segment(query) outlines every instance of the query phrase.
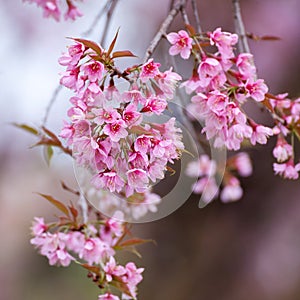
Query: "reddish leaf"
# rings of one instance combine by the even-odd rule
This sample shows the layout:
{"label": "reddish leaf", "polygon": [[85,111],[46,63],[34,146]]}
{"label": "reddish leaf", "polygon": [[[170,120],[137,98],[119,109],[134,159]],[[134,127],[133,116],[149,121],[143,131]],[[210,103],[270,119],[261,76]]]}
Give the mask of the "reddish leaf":
{"label": "reddish leaf", "polygon": [[155,242],[154,241],[149,239],[148,240],[144,239],[134,238],[132,239],[126,240],[122,242],[117,246],[120,247],[129,247],[143,244],[151,242]]}
{"label": "reddish leaf", "polygon": [[51,131],[45,127],[43,126],[42,128],[45,133],[53,140],[59,143],[60,143],[60,141],[56,134]]}
{"label": "reddish leaf", "polygon": [[88,48],[92,49],[93,50],[99,55],[101,55],[103,51],[102,50],[100,46],[96,43],[92,41],[84,39],[78,38],[73,38],[73,40],[74,40],[81,43]]}
{"label": "reddish leaf", "polygon": [[97,275],[101,274],[100,273],[100,268],[95,266],[91,266],[87,264],[80,264],[82,267]]}
{"label": "reddish leaf", "polygon": [[73,205],[73,204],[69,206],[68,207],[72,215],[74,220],[76,220],[76,219],[78,215],[78,211]]}
{"label": "reddish leaf", "polygon": [[196,31],[193,26],[192,26],[189,24],[185,24],[185,26],[190,36],[195,36],[196,35]]}
{"label": "reddish leaf", "polygon": [[52,196],[44,194],[38,193],[36,194],[38,194],[47,200],[62,212],[67,216],[69,217],[69,212],[66,206],[61,202],[53,198]]}
{"label": "reddish leaf", "polygon": [[111,43],[107,52],[108,57],[109,56],[114,48],[119,32],[119,29],[118,29],[114,38]]}
{"label": "reddish leaf", "polygon": [[127,284],[123,282],[122,283],[122,278],[121,278],[117,276],[112,277],[114,278],[112,282],[110,282],[111,285],[117,288],[117,289],[131,297],[133,297],[133,296],[130,291]]}
{"label": "reddish leaf", "polygon": [[125,50],[123,51],[115,51],[112,55],[113,60],[114,58],[123,57],[138,57],[131,52],[132,51]]}
{"label": "reddish leaf", "polygon": [[26,131],[34,135],[38,135],[39,134],[38,130],[26,124],[23,124],[13,123],[13,125]]}

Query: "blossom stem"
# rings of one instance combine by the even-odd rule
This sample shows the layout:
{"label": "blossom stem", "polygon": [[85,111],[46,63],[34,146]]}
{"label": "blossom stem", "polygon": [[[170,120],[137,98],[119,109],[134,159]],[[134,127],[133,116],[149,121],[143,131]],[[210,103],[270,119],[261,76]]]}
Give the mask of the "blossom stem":
{"label": "blossom stem", "polygon": [[234,19],[235,27],[236,31],[239,36],[238,49],[240,53],[243,52],[250,53],[250,49],[248,44],[247,37],[244,24],[242,17],[241,11],[240,2],[239,0],[232,0],[234,15]]}
{"label": "blossom stem", "polygon": [[146,51],[145,58],[144,56],[143,62],[146,62],[151,56],[155,50],[161,40],[166,33],[166,31],[173,21],[176,16],[179,12],[186,4],[187,0],[180,0],[175,3],[167,16],[160,26],[158,31],[151,42],[150,45]]}

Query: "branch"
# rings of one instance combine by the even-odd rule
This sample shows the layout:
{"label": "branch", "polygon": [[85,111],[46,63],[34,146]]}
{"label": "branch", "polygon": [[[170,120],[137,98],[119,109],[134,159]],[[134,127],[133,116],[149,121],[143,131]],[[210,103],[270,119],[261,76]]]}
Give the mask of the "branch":
{"label": "branch", "polygon": [[80,35],[85,37],[90,35],[93,31],[101,19],[104,14],[107,13],[111,4],[111,2],[114,0],[108,0],[105,5],[99,12],[96,16],[89,28]]}
{"label": "branch", "polygon": [[201,28],[199,15],[198,10],[197,1],[193,0],[192,1],[192,5],[193,13],[195,18],[197,31],[200,34],[202,32],[202,28]]}
{"label": "branch", "polygon": [[106,22],[104,26],[104,30],[102,36],[102,38],[100,44],[104,47],[106,41],[107,35],[107,33],[109,29],[112,18],[112,16],[118,2],[118,0],[111,0],[110,2],[110,6],[107,12],[106,16]]}
{"label": "branch", "polygon": [[54,91],[52,96],[48,104],[46,109],[45,114],[42,121],[42,126],[46,126],[50,112],[59,94],[62,89],[62,86],[59,84]]}
{"label": "branch", "polygon": [[163,36],[165,36],[167,30],[180,10],[186,5],[187,0],[179,0],[181,1],[177,1],[177,3],[173,5],[173,7],[161,25],[158,31],[151,42],[150,45],[146,51],[145,57],[144,57],[143,61],[146,62],[151,56],[155,50]]}
{"label": "branch", "polygon": [[250,49],[248,44],[247,37],[243,21],[241,13],[240,3],[239,0],[232,0],[234,15],[235,29],[239,36],[238,48],[239,52],[243,52],[250,53]]}

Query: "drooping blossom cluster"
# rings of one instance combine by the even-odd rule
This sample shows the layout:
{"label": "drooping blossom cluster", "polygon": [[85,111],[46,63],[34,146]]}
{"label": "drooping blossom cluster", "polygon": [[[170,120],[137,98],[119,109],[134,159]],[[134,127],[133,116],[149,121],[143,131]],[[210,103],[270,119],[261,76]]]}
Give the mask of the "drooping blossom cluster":
{"label": "drooping blossom cluster", "polygon": [[[115,57],[130,55],[127,51],[111,53],[106,52],[99,46],[82,40],[69,47],[68,53],[63,55],[59,60],[60,64],[66,67],[66,72],[62,74],[61,83],[76,93],[70,100],[72,107],[67,111],[71,122],[66,122],[61,135],[73,149],[73,156],[79,165],[89,169],[93,176],[91,180],[92,185],[98,189],[117,194],[121,198],[126,198],[128,203],[133,204],[154,202],[158,204],[157,195],[150,194],[151,187],[156,181],[164,178],[167,165],[180,158],[183,147],[181,129],[177,127],[174,118],[162,123],[146,121],[145,117],[162,115],[167,108],[168,103],[174,96],[174,90],[181,77],[170,69],[164,72],[159,71],[160,64],[155,62],[151,59],[142,65],[129,68],[122,73],[115,68],[114,63]],[[125,90],[121,91],[124,86],[120,85],[120,89],[114,83],[114,76],[121,78],[126,84]]]}
{"label": "drooping blossom cluster", "polygon": [[299,139],[300,135],[300,98],[293,100],[289,99],[287,94],[282,94],[277,96],[269,95],[265,102],[267,106],[273,114],[276,125],[274,128],[274,132],[277,136],[277,143],[273,150],[273,155],[277,162],[273,164],[274,172],[287,179],[299,179],[300,163],[295,163],[294,139],[295,137]]}
{"label": "drooping blossom cluster", "polygon": [[[84,224],[77,221],[65,219],[65,222],[62,222],[46,224],[43,218],[36,217],[33,222],[32,231],[33,237],[30,242],[39,250],[40,254],[47,257],[50,265],[68,267],[73,261],[88,270],[88,276],[101,290],[101,294],[98,299],[119,299],[119,296],[112,294],[111,287],[117,288],[122,295],[122,299],[136,299],[137,295],[137,285],[143,280],[142,273],[144,268],[137,268],[134,262],[129,262],[124,265],[119,264],[115,257],[118,250],[126,249],[128,245],[133,246],[136,240],[124,240],[127,230],[126,225],[119,220],[123,217],[121,212],[116,212],[114,218],[102,219]],[[76,211],[73,206],[73,213]]]}
{"label": "drooping blossom cluster", "polygon": [[[43,12],[43,16],[47,18],[52,18],[56,20],[56,21],[60,21],[60,20],[62,13],[61,1],[59,0],[23,0],[24,2],[35,3],[37,6],[42,8]],[[75,4],[75,0],[65,0],[64,3],[66,10],[64,14],[64,19],[67,20],[76,20],[77,18],[82,16],[82,13],[80,12]]]}
{"label": "drooping blossom cluster", "polygon": [[[215,147],[225,147],[230,150],[240,150],[243,142],[248,140],[252,145],[261,144],[266,144],[269,136],[277,135],[277,144],[272,153],[278,162],[273,165],[275,173],[289,179],[299,179],[300,164],[295,162],[293,145],[288,142],[293,140],[295,136],[299,139],[300,135],[300,98],[294,100],[288,99],[286,94],[275,96],[268,93],[268,88],[262,79],[258,79],[253,57],[251,53],[243,53],[235,54],[235,46],[238,41],[238,36],[221,30],[219,27],[214,31],[209,33],[205,36],[198,35],[193,32],[189,35],[185,30],[178,33],[169,33],[167,39],[172,45],[170,49],[170,55],[180,54],[182,58],[188,58],[192,53],[195,58],[195,65],[192,77],[182,84],[188,94],[193,94],[188,108],[190,119],[200,121],[203,126],[203,132],[208,140],[212,140]],[[271,113],[276,126],[271,128],[257,123],[247,115],[242,105],[250,99],[264,107]],[[210,45],[216,47],[216,52],[212,53],[206,51],[200,44],[209,38]]]}
{"label": "drooping blossom cluster", "polygon": [[[241,106],[250,98],[257,102],[264,101],[268,88],[262,79],[256,79],[256,69],[253,63],[253,58],[251,54],[247,53],[241,53],[236,56],[234,52],[234,47],[238,40],[238,35],[224,32],[219,27],[213,32],[208,34],[202,39],[209,38],[211,46],[215,46],[217,50],[213,53],[204,52],[201,46],[201,38],[194,36],[194,47],[182,47],[183,43],[182,40],[183,32],[175,39],[176,33],[171,33],[167,36],[173,47],[179,50],[184,51],[185,57],[190,57],[185,52],[189,51],[194,54],[197,58],[192,77],[181,85],[185,87],[187,94],[195,93],[188,107],[191,118],[198,120],[204,123],[203,130],[208,140],[213,139],[215,148],[225,146],[230,150],[239,150],[244,140],[248,138],[254,146],[256,143],[265,144],[268,136],[273,135],[272,129],[256,123],[246,115]],[[185,39],[188,39],[188,33],[185,31]],[[171,56],[178,53],[170,51]]]}
{"label": "drooping blossom cluster", "polygon": [[[192,188],[195,194],[202,194],[202,199],[204,203],[208,203],[219,196],[222,202],[226,203],[239,200],[243,194],[243,190],[240,184],[240,182],[236,175],[243,177],[249,177],[252,173],[252,165],[248,154],[244,152],[241,152],[230,157],[227,161],[224,174],[219,174],[222,170],[219,171],[216,161],[210,159],[207,154],[200,155],[199,160],[190,162],[187,167],[186,172],[187,176],[198,178]],[[222,182],[218,185],[216,178],[218,177],[222,177]],[[219,188],[221,184],[222,188]]]}

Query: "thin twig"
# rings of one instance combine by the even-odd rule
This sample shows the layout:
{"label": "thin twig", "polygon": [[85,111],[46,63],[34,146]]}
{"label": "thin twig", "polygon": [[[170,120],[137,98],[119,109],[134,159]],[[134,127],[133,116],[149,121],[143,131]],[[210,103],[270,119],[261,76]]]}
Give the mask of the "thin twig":
{"label": "thin twig", "polygon": [[81,36],[86,37],[90,35],[91,35],[95,28],[97,26],[101,19],[104,14],[108,12],[110,5],[111,7],[111,2],[114,0],[108,0],[105,5],[98,13],[94,19],[92,23],[87,30],[82,33]]}
{"label": "thin twig", "polygon": [[62,89],[62,86],[59,84],[55,89],[51,98],[48,104],[46,109],[45,114],[42,121],[42,126],[45,126],[48,120],[50,112],[59,94]]}
{"label": "thin twig", "polygon": [[243,52],[250,53],[250,49],[248,44],[247,37],[244,24],[241,13],[240,1],[238,0],[232,0],[234,15],[235,29],[239,36],[238,48],[239,52]]}
{"label": "thin twig", "polygon": [[166,32],[166,31],[173,21],[177,14],[178,14],[182,7],[184,7],[187,1],[188,0],[179,0],[181,1],[177,1],[177,3],[173,5],[173,7],[161,25],[158,31],[151,42],[150,45],[146,51],[145,56],[143,60],[145,62],[149,59],[155,50],[163,36],[165,36]]}
{"label": "thin twig", "polygon": [[118,0],[111,0],[110,2],[110,6],[107,12],[106,17],[106,22],[104,26],[104,30],[102,36],[100,44],[104,47],[105,47],[105,44],[107,36],[107,32],[108,32],[114,11],[118,2]]}
{"label": "thin twig", "polygon": [[190,22],[186,11],[184,7],[181,7],[181,13],[185,24],[190,25]]}
{"label": "thin twig", "polygon": [[193,0],[192,1],[192,6],[194,17],[195,17],[196,25],[197,32],[200,34],[202,31],[202,29],[200,23],[199,11],[198,10],[197,1]]}
{"label": "thin twig", "polygon": [[79,203],[82,213],[83,219],[83,223],[86,223],[88,220],[88,206],[87,201],[82,192],[80,190]]}

